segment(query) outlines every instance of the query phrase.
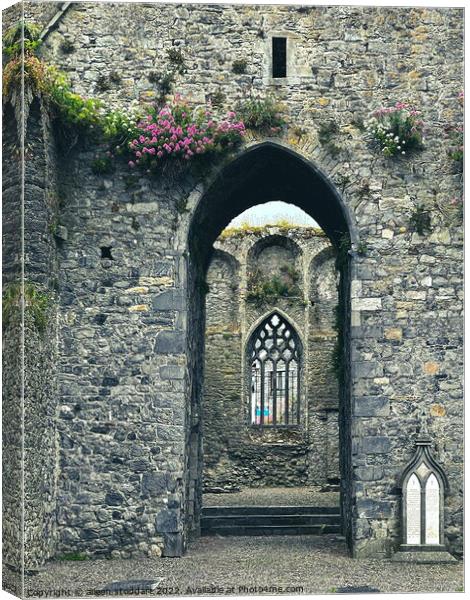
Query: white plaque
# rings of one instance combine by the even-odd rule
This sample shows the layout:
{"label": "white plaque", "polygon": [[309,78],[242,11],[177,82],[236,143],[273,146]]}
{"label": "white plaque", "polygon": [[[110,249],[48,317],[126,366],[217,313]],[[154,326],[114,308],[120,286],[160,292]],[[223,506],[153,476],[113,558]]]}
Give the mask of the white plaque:
{"label": "white plaque", "polygon": [[425,544],[439,544],[440,542],[439,528],[440,524],[440,491],[438,481],[434,474],[431,474],[428,479],[425,488]]}
{"label": "white plaque", "polygon": [[406,491],[406,507],[407,529],[407,544],[412,544],[414,545],[421,544],[421,485],[416,475],[413,473],[408,481]]}

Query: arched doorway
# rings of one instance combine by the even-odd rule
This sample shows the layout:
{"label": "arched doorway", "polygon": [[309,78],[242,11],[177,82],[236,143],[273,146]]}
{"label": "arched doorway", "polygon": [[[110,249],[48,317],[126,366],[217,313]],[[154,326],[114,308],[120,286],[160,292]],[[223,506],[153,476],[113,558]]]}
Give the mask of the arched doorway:
{"label": "arched doorway", "polygon": [[254,145],[246,150],[221,170],[197,203],[189,230],[188,247],[188,291],[189,295],[188,318],[188,361],[190,384],[190,395],[187,408],[187,420],[190,425],[186,433],[186,479],[185,522],[187,534],[198,533],[202,500],[202,449],[203,427],[201,420],[201,403],[204,369],[205,276],[213,250],[213,244],[220,233],[235,216],[254,205],[280,199],[296,205],[317,221],[331,242],[336,251],[336,264],[340,273],[339,294],[339,335],[341,372],[340,379],[340,413],[339,418],[340,440],[341,504],[344,534],[351,547],[351,464],[349,342],[350,317],[349,294],[351,263],[348,251],[352,243],[357,242],[356,235],[349,213],[334,185],[325,175],[301,155],[280,144],[269,141]]}

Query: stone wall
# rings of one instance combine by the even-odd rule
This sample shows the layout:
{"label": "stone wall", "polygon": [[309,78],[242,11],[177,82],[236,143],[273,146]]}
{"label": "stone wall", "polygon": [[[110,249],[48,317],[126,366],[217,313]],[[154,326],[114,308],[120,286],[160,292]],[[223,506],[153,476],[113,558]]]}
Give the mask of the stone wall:
{"label": "stone wall", "polygon": [[[57,297],[59,273],[57,252],[60,232],[57,220],[60,198],[57,164],[57,153],[47,111],[37,98],[29,107],[26,128],[27,138],[24,177],[24,284],[42,296],[47,304],[42,310],[38,306],[38,300],[26,293],[24,356],[24,417],[26,425],[24,436],[24,516],[25,538],[24,560],[27,567],[34,567],[56,554],[56,494],[58,469],[57,418],[57,375],[58,365],[57,342]],[[39,309],[41,316],[35,316]]]}
{"label": "stone wall", "polygon": [[[206,255],[215,239],[232,218],[250,206],[278,195],[311,213],[337,246],[341,235],[349,232],[353,245],[341,287],[344,383],[340,388],[341,480],[347,538],[354,556],[386,556],[399,541],[399,476],[412,454],[418,413],[425,408],[438,457],[450,479],[450,493],[446,501],[446,538],[453,552],[462,550],[462,220],[449,199],[461,198],[462,182],[449,161],[443,127],[462,118],[456,97],[462,85],[462,12],[458,9],[131,4],[73,3],[48,33],[42,51],[44,58],[68,73],[76,92],[101,97],[108,105],[125,106],[132,100],[152,100],[160,92],[148,77],[168,67],[167,49],[181,48],[188,71],[176,77],[176,89],[198,106],[219,90],[226,96],[221,109],[230,109],[252,93],[271,93],[284,105],[289,125],[277,140],[252,132],[233,161],[201,181],[188,174],[175,180],[138,173],[130,177],[125,164],[118,162],[115,174],[95,175],[89,167],[99,151],[92,142],[62,150],[57,172],[62,173],[59,221],[67,238],[58,249],[59,269],[58,375],[60,452],[57,489],[57,554],[77,550],[91,555],[132,556],[181,553],[191,528],[196,530],[200,497],[201,398],[204,318],[202,299]],[[367,145],[361,123],[374,109],[406,99],[417,104],[428,127],[424,152],[391,162]],[[285,81],[271,81],[268,75],[270,34],[281,31],[294,38],[289,63],[294,70]],[[421,236],[413,228],[411,216],[421,202],[430,211],[432,232]],[[319,140],[320,126],[334,120],[338,126],[335,156]],[[235,75],[231,68],[234,58],[247,59],[247,74]],[[60,47],[65,39],[73,41],[74,51],[66,54]],[[108,90],[97,84],[108,77]]]}
{"label": "stone wall", "polygon": [[[333,367],[333,353],[336,337],[334,329],[334,312],[338,302],[333,249],[322,231],[309,228],[293,228],[265,227],[250,232],[243,229],[225,232],[218,238],[207,275],[208,291],[206,298],[206,341],[203,409],[204,489],[222,489],[227,491],[244,487],[271,486],[322,485],[339,480],[338,433],[338,393],[336,376]],[[276,310],[287,316],[295,325],[303,347],[301,378],[300,424],[286,428],[253,427],[250,420],[250,395],[251,363],[247,350],[251,334],[256,324]],[[278,277],[281,281],[287,268],[299,276],[290,298],[250,298],[253,281]]]}
{"label": "stone wall", "polygon": [[7,105],[3,113],[2,196],[3,233],[2,240],[3,325],[2,380],[2,453],[3,469],[2,486],[3,584],[4,589],[14,594],[22,593],[22,550],[24,543],[21,513],[23,500],[22,476],[23,472],[22,455],[23,429],[22,416],[22,328],[23,320],[20,306],[12,312],[10,320],[6,318],[5,302],[7,289],[21,280],[21,264],[22,250],[21,221],[22,217],[21,204],[18,200],[21,196],[21,144],[13,107]]}

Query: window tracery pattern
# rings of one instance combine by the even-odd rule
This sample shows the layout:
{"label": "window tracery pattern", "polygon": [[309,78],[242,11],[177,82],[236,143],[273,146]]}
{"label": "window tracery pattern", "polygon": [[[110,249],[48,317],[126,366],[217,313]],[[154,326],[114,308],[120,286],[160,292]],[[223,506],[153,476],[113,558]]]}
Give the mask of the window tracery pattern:
{"label": "window tracery pattern", "polygon": [[300,342],[297,334],[290,324],[278,313],[273,313],[258,327],[252,335],[250,349],[251,373],[251,425],[268,426],[299,425],[300,373]]}

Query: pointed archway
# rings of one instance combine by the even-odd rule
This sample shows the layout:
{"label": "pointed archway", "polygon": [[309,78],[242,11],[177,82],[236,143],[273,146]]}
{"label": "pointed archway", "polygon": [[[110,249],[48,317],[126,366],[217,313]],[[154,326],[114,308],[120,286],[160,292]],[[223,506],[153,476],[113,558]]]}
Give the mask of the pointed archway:
{"label": "pointed archway", "polygon": [[337,266],[340,272],[339,299],[341,320],[339,337],[341,349],[343,369],[340,384],[340,437],[341,501],[344,533],[350,548],[352,544],[352,527],[351,436],[350,432],[351,412],[349,363],[350,317],[349,294],[351,263],[348,247],[357,242],[357,235],[348,209],[331,180],[306,158],[282,144],[269,141],[250,146],[219,171],[205,191],[197,200],[189,228],[188,245],[188,352],[189,391],[187,409],[185,495],[184,519],[186,538],[199,530],[199,519],[202,503],[202,432],[200,400],[202,396],[203,375],[205,300],[205,276],[213,250],[213,244],[221,232],[234,217],[253,206],[274,200],[281,200],[299,206],[319,224],[330,240],[337,253]]}

